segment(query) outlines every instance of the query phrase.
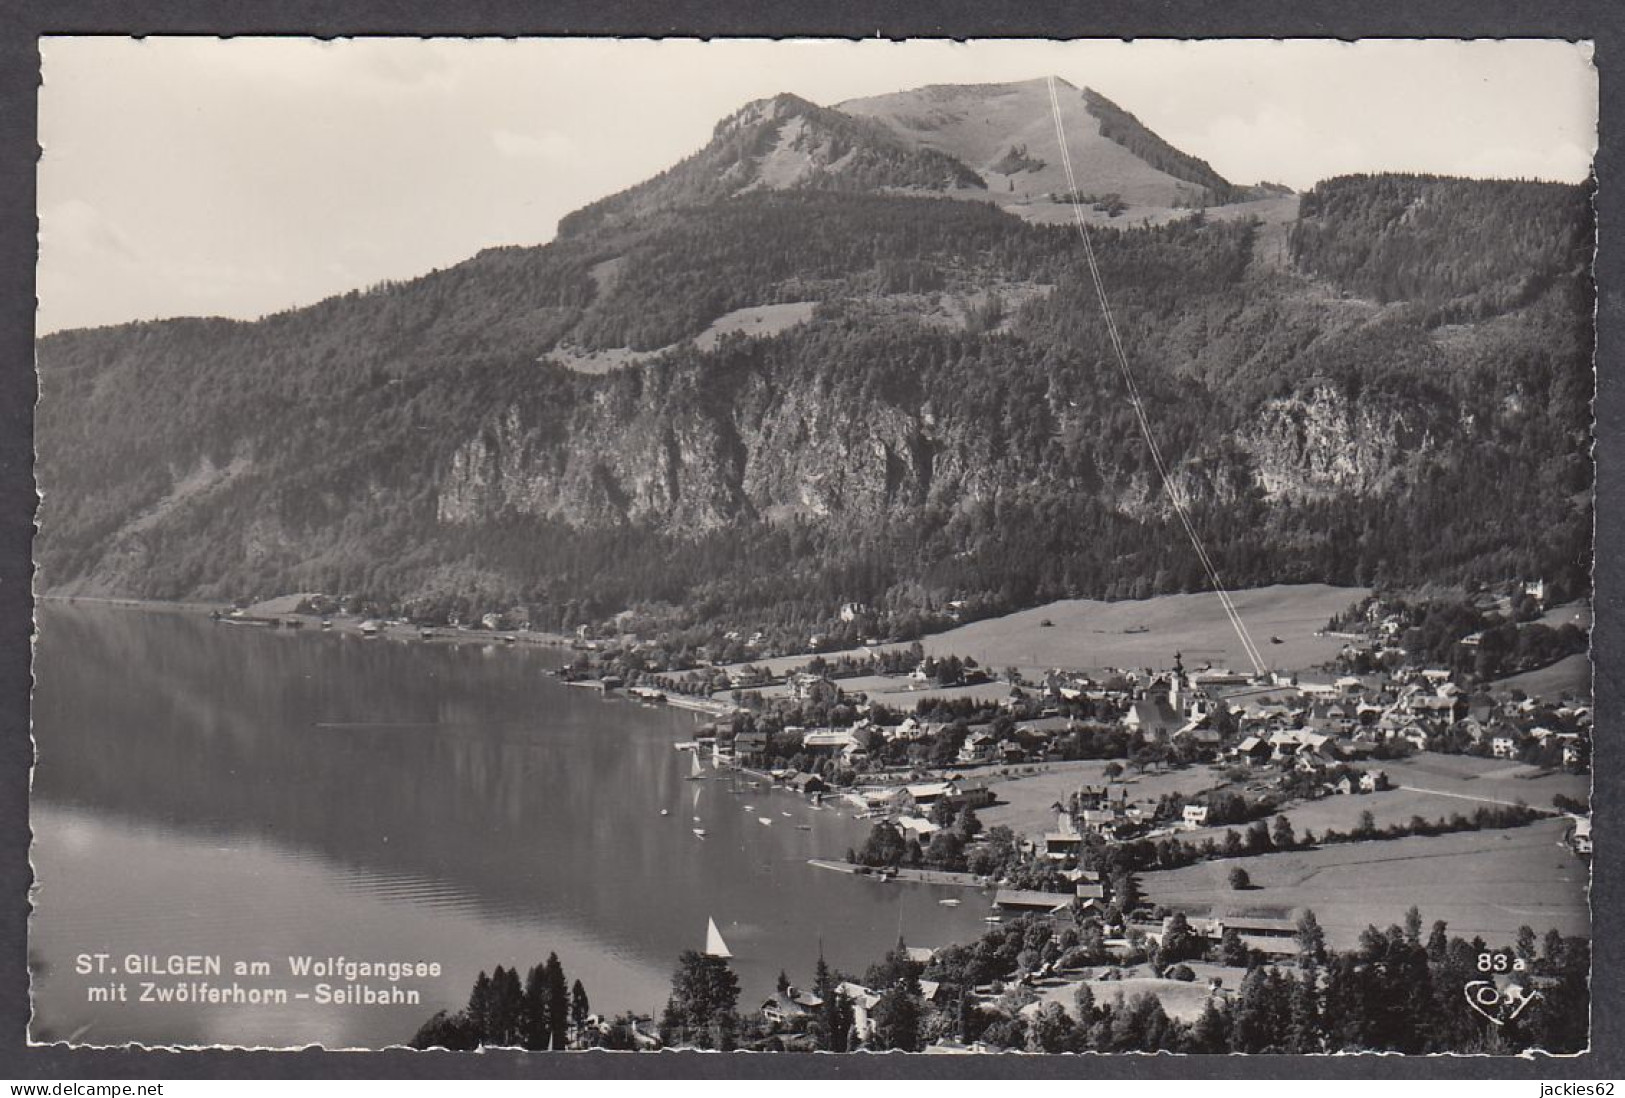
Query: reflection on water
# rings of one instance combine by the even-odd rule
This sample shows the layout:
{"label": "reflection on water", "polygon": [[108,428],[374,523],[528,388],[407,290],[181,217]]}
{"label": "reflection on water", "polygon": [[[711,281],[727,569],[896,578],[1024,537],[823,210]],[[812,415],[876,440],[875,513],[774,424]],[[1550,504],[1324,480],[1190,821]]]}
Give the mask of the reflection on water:
{"label": "reflection on water", "polygon": [[[702,944],[706,918],[714,915],[731,945],[749,1009],[769,992],[780,968],[806,982],[821,945],[833,964],[859,973],[903,932],[912,944],[934,945],[975,935],[982,907],[941,908],[932,889],[855,880],[806,866],[809,856],[838,856],[861,839],[865,825],[781,792],[685,779],[688,759],[669,745],[694,733],[693,715],[605,700],[547,677],[558,652],[216,626],[196,614],[51,604],[43,609],[36,665],[33,855],[38,881],[29,949],[37,967],[34,1036],[97,1042],[382,1045],[403,1040],[435,1009],[459,1007],[477,970],[499,964],[529,966],[556,950],[572,978],[581,977],[599,1011],[658,1008],[678,951]],[[81,952],[218,953],[227,958],[282,960],[287,953],[441,962],[446,977],[422,983],[424,1005],[363,1008],[161,1006],[90,1003],[73,958]],[[693,836],[691,814],[701,815],[707,838]]]}

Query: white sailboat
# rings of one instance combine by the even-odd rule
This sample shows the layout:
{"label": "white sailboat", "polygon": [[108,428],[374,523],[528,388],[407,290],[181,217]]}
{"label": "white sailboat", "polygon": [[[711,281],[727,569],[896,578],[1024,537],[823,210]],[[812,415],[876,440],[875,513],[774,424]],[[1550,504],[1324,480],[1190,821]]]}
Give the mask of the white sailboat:
{"label": "white sailboat", "polygon": [[690,754],[691,764],[691,771],[685,780],[702,780],[704,776],[703,768],[700,761],[698,752],[696,751]]}
{"label": "white sailboat", "polygon": [[713,917],[709,918],[708,923],[707,941],[704,953],[709,956],[724,958],[729,958],[733,956],[722,937]]}

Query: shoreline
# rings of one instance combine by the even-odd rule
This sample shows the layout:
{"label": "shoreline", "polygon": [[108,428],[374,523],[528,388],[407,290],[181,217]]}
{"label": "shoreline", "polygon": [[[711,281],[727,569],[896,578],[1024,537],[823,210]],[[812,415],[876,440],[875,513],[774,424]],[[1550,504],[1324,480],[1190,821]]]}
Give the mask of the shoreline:
{"label": "shoreline", "polygon": [[[288,622],[298,622],[292,628],[312,628],[317,632],[338,632],[360,634],[362,623],[376,621],[380,629],[373,635],[380,639],[421,641],[426,643],[466,640],[503,644],[524,644],[544,647],[569,648],[574,640],[567,635],[540,631],[494,630],[465,626],[424,626],[345,613],[323,615],[290,611],[258,614],[250,606],[244,612],[250,620],[239,620],[240,625],[268,628],[289,628]],[[36,603],[82,604],[173,613],[223,614],[218,623],[226,623],[225,609],[229,604],[199,601],[175,601],[127,597],[36,593],[33,597]],[[425,629],[433,635],[421,636]]]}
{"label": "shoreline", "polygon": [[731,702],[724,702],[709,698],[700,698],[687,695],[668,693],[664,694],[665,700],[662,704],[714,717],[719,719],[729,717],[746,710]]}

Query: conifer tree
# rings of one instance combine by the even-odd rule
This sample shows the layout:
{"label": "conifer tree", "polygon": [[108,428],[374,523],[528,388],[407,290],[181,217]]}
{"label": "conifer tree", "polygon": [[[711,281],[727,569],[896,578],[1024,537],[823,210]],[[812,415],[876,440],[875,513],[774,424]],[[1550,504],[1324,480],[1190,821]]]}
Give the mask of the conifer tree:
{"label": "conifer tree", "polygon": [[571,1020],[577,1034],[584,1033],[591,1011],[587,993],[580,979],[576,979],[573,984],[571,991]]}
{"label": "conifer tree", "polygon": [[1326,959],[1325,935],[1312,909],[1306,908],[1297,920],[1295,936],[1299,951],[1300,958],[1318,964],[1324,963]]}
{"label": "conifer tree", "polygon": [[538,964],[528,969],[523,990],[522,1045],[527,1049],[535,1052],[550,1048],[552,1028],[545,970],[543,965]]}
{"label": "conifer tree", "polygon": [[471,1030],[481,1044],[487,1043],[489,1036],[489,1025],[493,993],[491,977],[482,969],[479,973],[471,991],[466,1010]]}
{"label": "conifer tree", "polygon": [[507,1047],[521,1044],[521,1025],[523,1009],[523,996],[517,972],[498,965],[492,975],[490,985],[490,1000],[486,1024],[486,1043]]}
{"label": "conifer tree", "polygon": [[545,987],[550,1048],[563,1049],[568,1046],[569,1004],[566,976],[556,953],[550,953],[544,967],[543,975]]}

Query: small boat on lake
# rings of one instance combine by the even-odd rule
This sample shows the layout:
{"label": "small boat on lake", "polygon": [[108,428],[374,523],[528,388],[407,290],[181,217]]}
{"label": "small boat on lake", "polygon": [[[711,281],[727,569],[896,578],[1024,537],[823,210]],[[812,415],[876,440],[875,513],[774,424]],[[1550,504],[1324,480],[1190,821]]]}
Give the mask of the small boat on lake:
{"label": "small boat on lake", "polygon": [[758,822],[764,826],[770,826],[773,822],[771,818],[763,816],[758,818]]}
{"label": "small boat on lake", "polygon": [[690,755],[691,761],[690,774],[684,779],[690,781],[703,780],[705,776],[704,771],[697,752]]}
{"label": "small boat on lake", "polygon": [[940,906],[951,907],[959,907],[962,901],[956,898],[946,898],[938,901]]}
{"label": "small boat on lake", "polygon": [[706,836],[706,829],[697,827],[692,829],[694,835],[703,840]]}
{"label": "small boat on lake", "polygon": [[659,814],[663,817],[670,815],[669,809],[662,808]]}
{"label": "small boat on lake", "polygon": [[802,824],[797,826],[797,830],[804,831],[811,831],[812,827],[810,825]]}
{"label": "small boat on lake", "polygon": [[709,956],[724,958],[731,958],[733,955],[727,946],[713,918],[708,918],[707,940],[704,953]]}

